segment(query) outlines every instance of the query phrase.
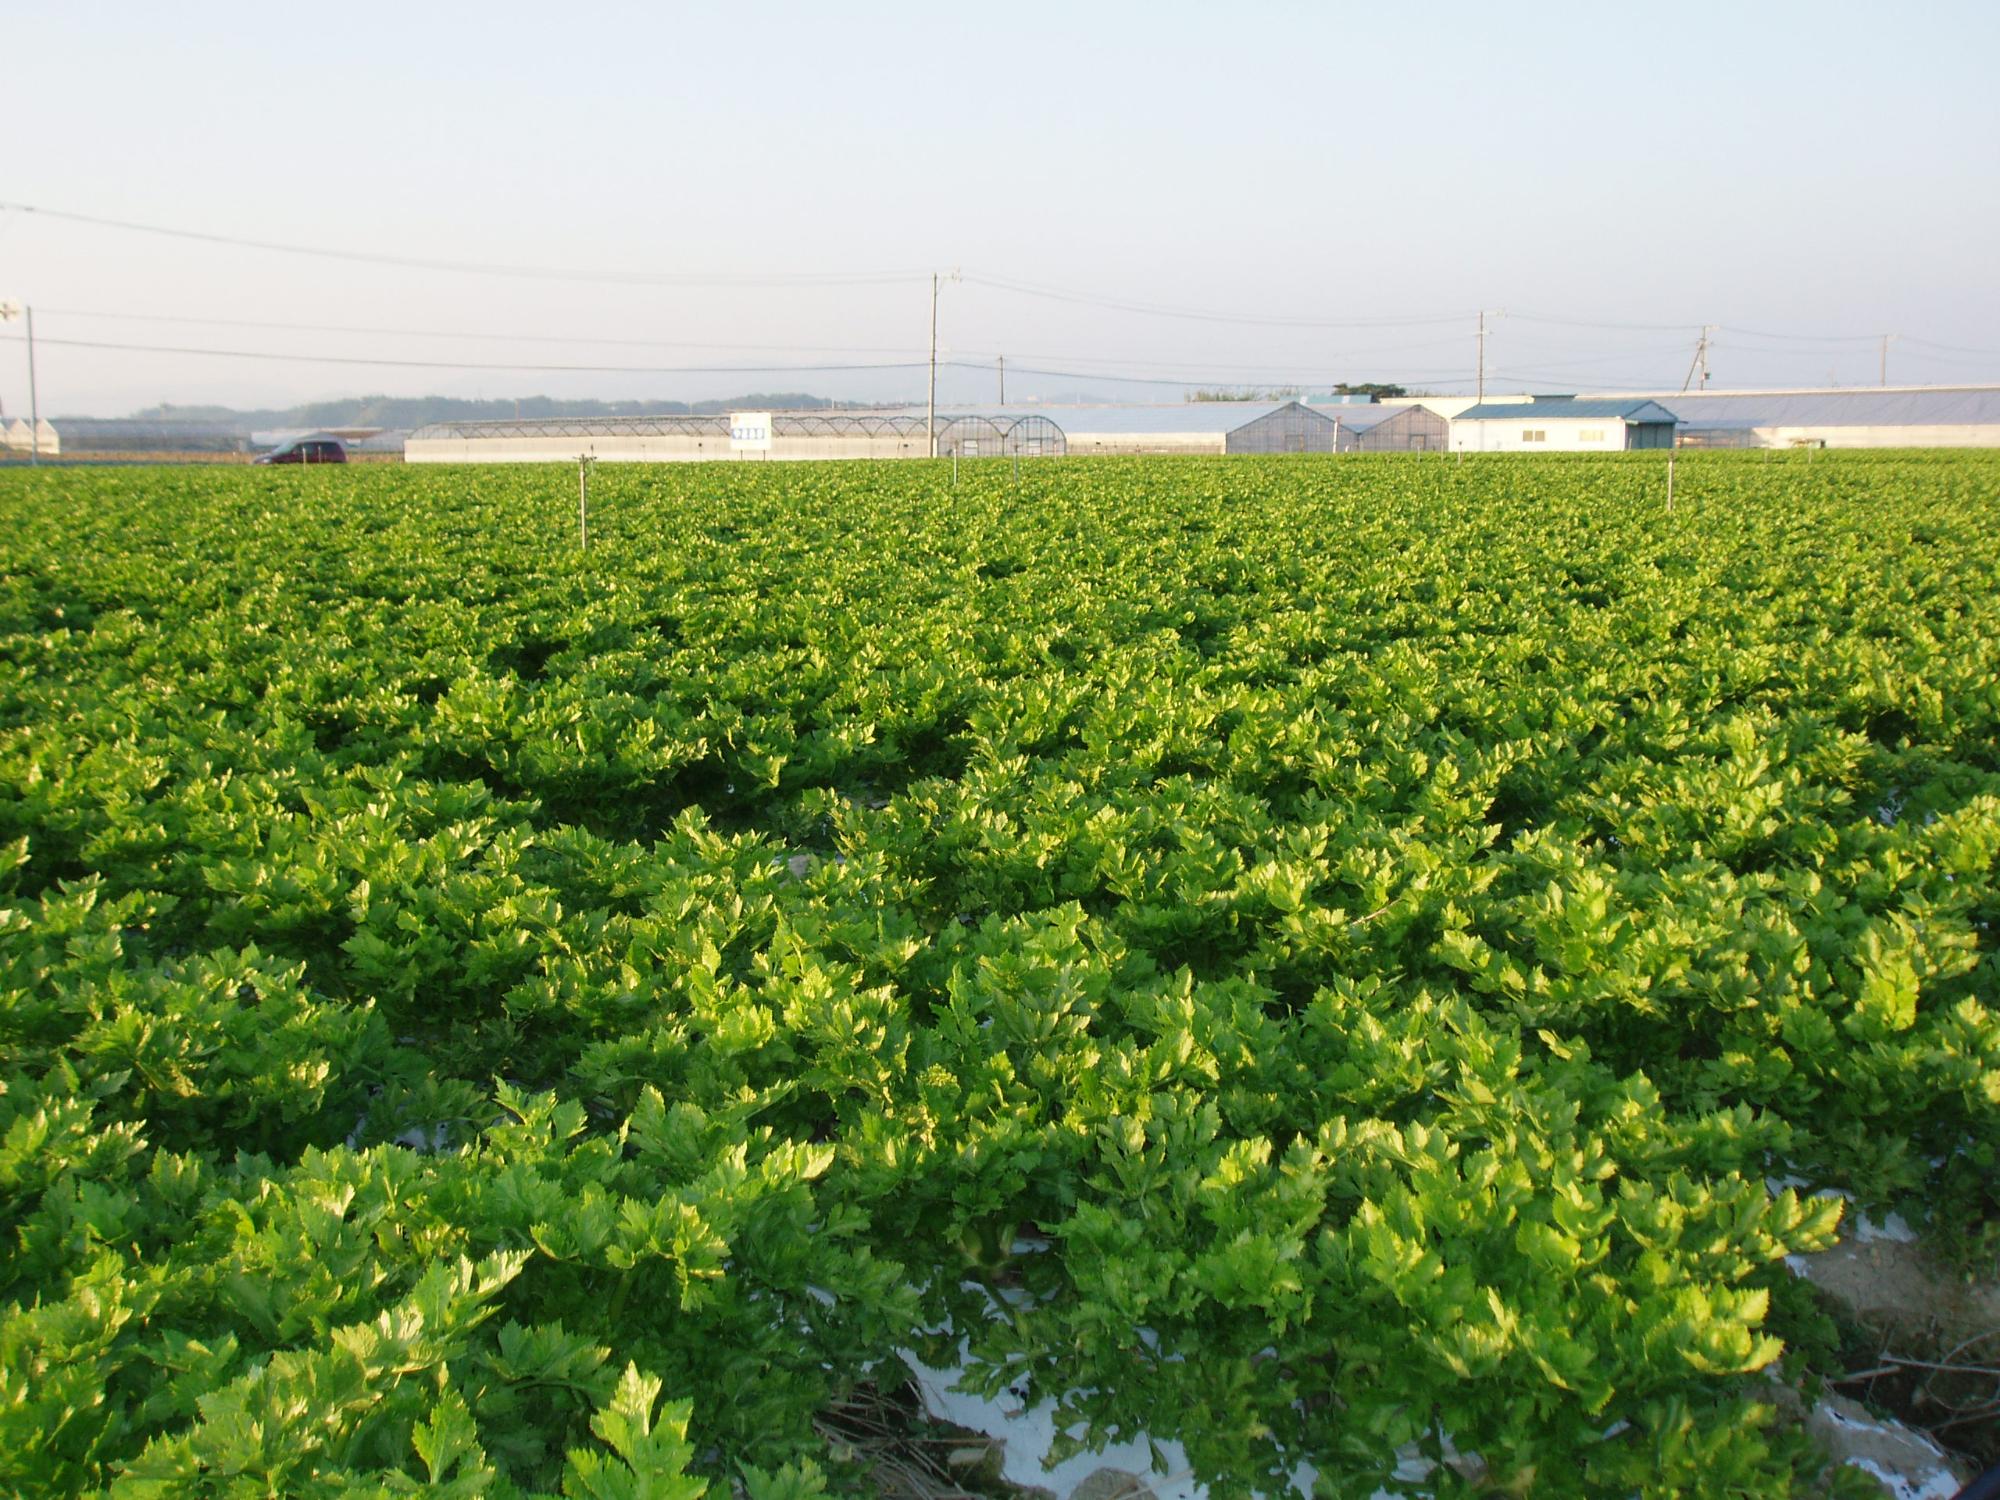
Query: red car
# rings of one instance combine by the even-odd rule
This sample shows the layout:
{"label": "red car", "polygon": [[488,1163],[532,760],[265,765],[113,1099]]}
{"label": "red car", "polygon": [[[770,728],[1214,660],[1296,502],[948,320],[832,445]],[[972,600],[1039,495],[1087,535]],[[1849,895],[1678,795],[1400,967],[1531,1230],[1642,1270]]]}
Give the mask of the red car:
{"label": "red car", "polygon": [[304,438],[274,449],[255,458],[252,463],[260,465],[306,463],[313,464],[348,462],[344,447],[338,440],[330,438]]}

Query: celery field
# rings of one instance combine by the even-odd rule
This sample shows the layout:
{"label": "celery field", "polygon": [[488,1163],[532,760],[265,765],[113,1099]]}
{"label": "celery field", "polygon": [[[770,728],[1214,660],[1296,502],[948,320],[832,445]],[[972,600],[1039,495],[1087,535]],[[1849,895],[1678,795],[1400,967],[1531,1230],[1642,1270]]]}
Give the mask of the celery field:
{"label": "celery field", "polygon": [[[0,1493],[791,1497],[871,1488],[814,1419],[848,1389],[900,1381],[900,1350],[1060,1404],[1073,1438],[1175,1437],[1215,1495],[1284,1493],[1305,1464],[1331,1497],[1391,1486],[1399,1451],[1480,1453],[1496,1492],[1557,1496],[1801,1493],[1820,1460],[1770,1412],[1770,1375],[1809,1380],[1824,1320],[1783,1259],[1839,1238],[1845,1195],[1967,1255],[2000,1241],[2000,454],[1682,454],[1669,515],[1664,457],[1102,459],[881,464],[603,466],[591,482],[590,548],[578,550],[574,468],[82,469],[0,472]],[[1440,1467],[1420,1493],[1472,1492]]]}

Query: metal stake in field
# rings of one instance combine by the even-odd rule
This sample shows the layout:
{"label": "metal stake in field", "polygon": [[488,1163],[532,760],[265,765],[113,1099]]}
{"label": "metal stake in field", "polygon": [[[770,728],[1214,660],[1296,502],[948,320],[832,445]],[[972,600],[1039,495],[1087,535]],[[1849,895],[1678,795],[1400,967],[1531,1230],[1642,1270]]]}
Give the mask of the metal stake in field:
{"label": "metal stake in field", "polygon": [[578,458],[579,470],[579,538],[580,550],[587,550],[588,538],[588,480],[590,470],[595,461],[594,456],[587,454],[580,454]]}
{"label": "metal stake in field", "polygon": [[0,322],[8,322],[25,315],[27,361],[31,403],[29,448],[32,466],[38,467],[41,442],[32,308],[16,302],[0,300]]}

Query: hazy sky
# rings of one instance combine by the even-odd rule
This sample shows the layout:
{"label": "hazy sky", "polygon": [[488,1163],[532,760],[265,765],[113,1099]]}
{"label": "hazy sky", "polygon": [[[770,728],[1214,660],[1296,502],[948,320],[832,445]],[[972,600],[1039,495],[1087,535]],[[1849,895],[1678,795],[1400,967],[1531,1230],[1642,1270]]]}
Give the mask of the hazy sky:
{"label": "hazy sky", "polygon": [[[677,373],[659,367],[897,363],[924,359],[932,268],[965,270],[941,297],[941,343],[951,359],[1010,362],[1009,397],[1116,390],[1108,374],[1259,384],[1381,378],[1467,389],[1478,309],[1492,309],[1488,385],[1549,390],[1681,384],[1700,324],[1716,324],[1712,385],[1873,383],[1885,331],[1891,381],[2000,381],[2000,7],[1987,3],[1251,5],[1114,4],[860,5],[53,5],[0,3],[0,200],[79,214],[373,255],[593,271],[628,281],[500,276],[288,255],[0,211],[0,293],[36,306],[43,412],[116,413],[159,400],[264,404],[366,392],[683,398],[777,388],[868,398],[922,397],[923,371]],[[321,363],[82,348],[61,340],[471,365],[645,366],[596,372]],[[0,345],[0,396],[10,414],[27,408],[25,360]],[[945,399],[991,399],[993,375],[950,370]],[[1052,289],[1081,300],[1021,294],[994,280]],[[1224,316],[1173,318],[1104,302]]]}

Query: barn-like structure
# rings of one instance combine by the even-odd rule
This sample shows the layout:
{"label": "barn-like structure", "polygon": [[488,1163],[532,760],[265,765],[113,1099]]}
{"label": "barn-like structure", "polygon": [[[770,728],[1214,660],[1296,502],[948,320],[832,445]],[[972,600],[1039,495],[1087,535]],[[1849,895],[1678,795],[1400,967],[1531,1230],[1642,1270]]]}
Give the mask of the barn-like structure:
{"label": "barn-like structure", "polygon": [[1536,396],[1526,401],[1495,401],[1468,407],[1450,420],[1450,439],[1453,450],[1486,453],[1571,451],[1596,452],[1673,447],[1678,420],[1674,413],[1651,399],[1633,397],[1584,399],[1572,396]]}

